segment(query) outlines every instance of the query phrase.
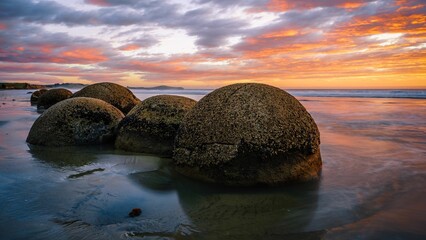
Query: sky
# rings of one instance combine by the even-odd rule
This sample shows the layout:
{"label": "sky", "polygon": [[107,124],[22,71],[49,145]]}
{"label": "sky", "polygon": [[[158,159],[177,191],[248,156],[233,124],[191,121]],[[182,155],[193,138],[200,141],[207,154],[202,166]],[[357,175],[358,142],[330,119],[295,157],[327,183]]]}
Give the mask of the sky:
{"label": "sky", "polygon": [[189,88],[215,88],[234,83],[251,82],[264,83],[287,89],[331,89],[426,88],[426,0],[379,0],[375,1],[347,0],[308,0],[304,1],[274,0],[37,0],[0,0],[0,82],[25,82],[37,84],[114,82],[126,86],[152,86],[165,85]]}

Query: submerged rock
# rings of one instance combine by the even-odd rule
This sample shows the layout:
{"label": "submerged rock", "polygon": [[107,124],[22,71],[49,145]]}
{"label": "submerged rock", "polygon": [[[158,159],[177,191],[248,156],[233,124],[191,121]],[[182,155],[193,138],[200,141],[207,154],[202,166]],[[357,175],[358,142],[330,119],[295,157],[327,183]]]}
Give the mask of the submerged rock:
{"label": "submerged rock", "polygon": [[129,214],[128,213],[129,217],[136,217],[141,215],[142,211],[140,208],[133,208]]}
{"label": "submerged rock", "polygon": [[44,112],[34,123],[27,138],[27,142],[34,145],[55,146],[79,145],[96,144],[113,141],[115,128],[120,121],[125,116],[117,108],[101,100],[92,98],[71,98],[63,101],[53,106]]}
{"label": "submerged rock", "polygon": [[49,90],[45,89],[41,89],[39,90],[38,90],[34,92],[32,92],[32,94],[30,98],[31,105],[32,104],[37,104],[37,102],[41,95],[42,95]]}
{"label": "submerged rock", "polygon": [[232,185],[247,185],[262,184],[275,185],[295,181],[308,181],[319,177],[322,164],[319,147],[320,141],[318,128],[310,115],[306,110],[294,97],[282,90],[268,85],[248,83],[250,84],[236,84],[217,89],[200,100],[187,115],[181,125],[175,141],[174,162],[177,170],[184,175],[212,182],[217,182]]}
{"label": "submerged rock", "polygon": [[55,104],[71,97],[72,96],[72,92],[66,89],[60,88],[56,89],[51,89],[41,94],[37,102],[37,108],[40,109],[47,109],[49,108]]}
{"label": "submerged rock", "polygon": [[125,114],[126,114],[136,105],[141,101],[128,89],[120,85],[113,83],[105,82],[103,83],[98,83],[87,86],[82,89],[74,94],[73,97],[88,97],[100,99],[111,104],[117,108]]}
{"label": "submerged rock", "polygon": [[196,103],[196,101],[185,97],[168,95],[160,95],[146,99],[132,109],[119,124],[117,138],[115,144],[117,148],[129,151],[160,154],[166,156],[172,156],[174,140],[181,122],[187,113]]}

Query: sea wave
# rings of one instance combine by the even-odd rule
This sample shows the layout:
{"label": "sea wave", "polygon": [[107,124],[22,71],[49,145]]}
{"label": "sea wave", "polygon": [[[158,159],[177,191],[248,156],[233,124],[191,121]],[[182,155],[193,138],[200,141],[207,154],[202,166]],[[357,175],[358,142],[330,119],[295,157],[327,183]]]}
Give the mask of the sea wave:
{"label": "sea wave", "polygon": [[413,90],[408,90],[286,90],[290,93],[295,96],[312,97],[342,97],[363,98],[407,98],[422,99],[426,99],[426,89],[417,90]]}

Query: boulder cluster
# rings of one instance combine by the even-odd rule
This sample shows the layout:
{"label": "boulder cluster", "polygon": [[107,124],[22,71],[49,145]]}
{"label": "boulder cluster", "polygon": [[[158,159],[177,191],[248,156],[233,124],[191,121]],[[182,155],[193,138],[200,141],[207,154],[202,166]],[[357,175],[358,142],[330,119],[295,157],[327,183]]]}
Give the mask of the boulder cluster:
{"label": "boulder cluster", "polygon": [[205,96],[198,102],[185,97],[168,95],[158,95],[141,101],[128,89],[115,83],[97,83],[86,87],[73,94],[65,89],[53,89],[34,92],[30,99],[32,103],[37,101],[37,107],[46,109],[33,125],[27,138],[28,144],[47,146],[61,146],[111,143],[118,149],[128,151],[155,154],[167,157],[173,157],[173,163],[176,170],[183,175],[201,180],[229,185],[244,186],[261,184],[274,185],[298,181],[308,181],[319,178],[322,164],[319,147],[320,141],[318,129],[313,119],[299,101],[285,91],[268,85],[251,83],[230,85],[216,90]]}

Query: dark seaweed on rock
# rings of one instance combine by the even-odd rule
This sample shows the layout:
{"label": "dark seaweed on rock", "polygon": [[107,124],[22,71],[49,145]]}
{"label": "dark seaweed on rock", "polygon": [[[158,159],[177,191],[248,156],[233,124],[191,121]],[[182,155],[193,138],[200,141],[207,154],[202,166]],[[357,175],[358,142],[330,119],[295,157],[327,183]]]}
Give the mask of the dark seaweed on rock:
{"label": "dark seaweed on rock", "polygon": [[201,99],[185,118],[180,127],[175,143],[174,160],[177,170],[185,175],[209,181],[223,183],[231,185],[251,185],[260,183],[272,185],[294,181],[307,181],[318,178],[322,166],[319,145],[320,141],[318,128],[310,115],[306,110],[294,97],[282,90],[274,87],[262,84],[234,84],[216,90]]}

